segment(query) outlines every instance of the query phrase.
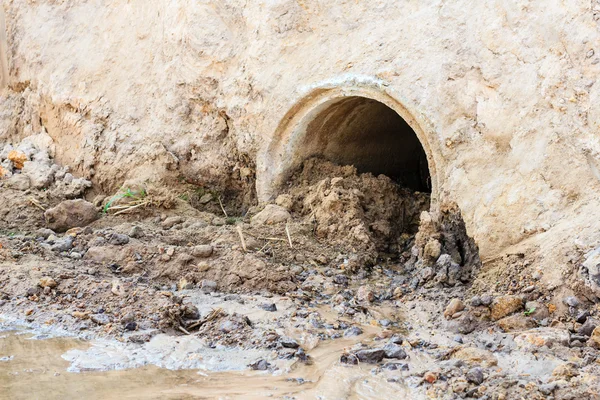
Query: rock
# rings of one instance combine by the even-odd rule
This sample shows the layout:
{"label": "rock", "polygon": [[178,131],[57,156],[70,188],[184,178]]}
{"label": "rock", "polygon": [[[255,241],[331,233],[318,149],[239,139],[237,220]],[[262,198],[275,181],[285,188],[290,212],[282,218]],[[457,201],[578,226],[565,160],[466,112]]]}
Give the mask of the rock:
{"label": "rock", "polygon": [[272,204],[269,204],[260,212],[251,218],[251,223],[255,225],[270,225],[285,222],[291,218],[290,213],[284,208],[280,206]]}
{"label": "rock", "polygon": [[227,319],[221,323],[219,328],[222,332],[226,333],[230,333],[239,331],[239,330],[243,329],[244,325],[239,321],[230,319]]}
{"label": "rock", "polygon": [[271,364],[266,361],[267,360],[262,359],[260,360],[259,360],[254,363],[247,365],[253,370],[258,370],[263,371],[269,369],[271,366]]}
{"label": "rock", "polygon": [[201,258],[205,258],[210,257],[213,253],[213,247],[210,245],[198,245],[191,248],[191,255],[195,257]]}
{"label": "rock", "polygon": [[366,349],[364,350],[360,350],[354,353],[357,359],[361,362],[371,364],[375,364],[381,361],[385,356],[385,351],[382,349]]}
{"label": "rock", "polygon": [[45,162],[29,161],[25,162],[24,166],[22,170],[22,174],[26,175],[30,178],[31,187],[38,189],[44,189],[49,187],[53,183],[54,179],[54,174],[56,170],[52,168],[49,159]]}
{"label": "rock", "polygon": [[89,316],[90,315],[86,312],[76,311],[74,311],[71,315],[76,318],[79,319],[87,319]]}
{"label": "rock", "polygon": [[577,331],[578,335],[589,336],[591,336],[595,328],[599,325],[597,320],[593,318],[587,318],[587,319],[583,325]]}
{"label": "rock", "polygon": [[81,199],[64,201],[57,205],[56,207],[48,209],[44,214],[47,225],[56,232],[63,232],[74,227],[83,227],[94,221],[98,218],[98,214],[93,204]]}
{"label": "rock", "polygon": [[29,177],[23,174],[16,174],[7,179],[5,186],[9,188],[23,191],[28,190],[31,186]]}
{"label": "rock", "polygon": [[474,296],[469,300],[469,304],[473,307],[477,307],[482,305],[482,302],[480,297],[478,296]]}
{"label": "rock", "polygon": [[525,316],[521,314],[516,314],[500,319],[502,320],[497,321],[497,325],[505,332],[517,331],[521,330],[525,330],[536,327],[536,325],[532,318]]}
{"label": "rock", "polygon": [[459,350],[452,355],[452,358],[456,359],[461,360],[468,364],[478,364],[483,366],[487,368],[493,366],[497,365],[498,361],[497,359],[491,352],[487,350],[474,347],[466,347]]}
{"label": "rock", "polygon": [[541,347],[545,346],[549,348],[557,345],[568,346],[569,342],[569,333],[564,329],[545,327],[532,329],[515,336],[514,340],[518,348],[524,351],[537,351]]}
{"label": "rock", "polygon": [[392,343],[387,343],[383,348],[383,349],[385,353],[385,358],[396,359],[403,359],[407,358],[407,354],[403,348],[400,345]]}
{"label": "rock", "polygon": [[570,307],[575,307],[579,306],[580,302],[578,298],[574,296],[569,296],[565,298],[564,297],[563,302],[564,304]]}
{"label": "rock", "polygon": [[112,234],[111,234],[108,240],[108,243],[114,245],[123,245],[129,243],[130,237],[124,234],[114,233]]}
{"label": "rock", "polygon": [[444,316],[447,318],[450,318],[455,314],[465,309],[465,305],[464,304],[460,299],[454,298],[449,303],[446,308],[444,312]]}
{"label": "rock", "polygon": [[496,298],[491,306],[491,316],[492,320],[496,321],[522,309],[523,305],[523,299],[519,296],[508,295]]}
{"label": "rock", "polygon": [[207,280],[202,280],[201,284],[201,288],[202,292],[207,293],[209,293],[216,292],[217,288],[217,284],[215,281]]}
{"label": "rock", "polygon": [[333,277],[333,281],[335,284],[342,285],[347,285],[349,280],[347,276],[343,274],[338,274]]}
{"label": "rock", "polygon": [[124,325],[124,329],[127,331],[133,331],[137,330],[138,326],[136,322],[135,321],[133,322],[129,322]]}
{"label": "rock", "polygon": [[487,306],[491,305],[493,301],[493,297],[490,295],[483,295],[480,300],[482,305]]}
{"label": "rock", "polygon": [[17,150],[10,150],[7,155],[7,159],[11,161],[16,169],[21,169],[24,167],[24,163],[26,162],[28,158],[26,154]]}
{"label": "rock", "polygon": [[576,365],[572,363],[566,363],[558,365],[553,371],[552,374],[554,377],[561,378],[566,378],[567,380],[575,376],[579,375],[579,373]]}
{"label": "rock", "polygon": [[585,323],[585,322],[590,315],[590,312],[586,310],[585,310],[578,312],[578,313],[576,317],[576,322],[580,323],[581,324]]}
{"label": "rock", "polygon": [[52,235],[55,235],[55,232],[50,229],[45,228],[41,228],[36,231],[37,238],[38,237],[40,237],[44,239],[45,240]]}
{"label": "rock", "polygon": [[600,349],[600,326],[597,326],[593,331],[588,341],[588,345],[597,349]]}
{"label": "rock", "polygon": [[111,291],[114,295],[119,296],[123,296],[125,293],[125,289],[123,285],[119,280],[120,279],[114,279],[111,284]]}
{"label": "rock", "polygon": [[179,216],[172,216],[174,217],[169,217],[164,220],[161,224],[162,228],[165,229],[169,229],[176,225],[184,222],[184,218],[183,218]]}
{"label": "rock", "polygon": [[434,239],[430,239],[425,246],[423,250],[423,254],[426,259],[430,262],[434,262],[440,257],[442,249],[441,243],[438,240]]}
{"label": "rock", "polygon": [[281,344],[284,348],[296,349],[300,346],[299,345],[296,340],[292,339],[293,338],[283,337],[285,338],[281,338],[280,342]]}
{"label": "rock", "polygon": [[374,301],[374,294],[372,289],[369,285],[365,285],[358,288],[356,296],[358,301],[362,303],[370,303]]}
{"label": "rock", "polygon": [[42,277],[39,282],[38,285],[43,288],[47,288],[46,287],[50,288],[54,288],[58,285],[56,281],[53,278],[49,277]]}
{"label": "rock", "polygon": [[363,334],[363,330],[361,328],[354,326],[350,328],[349,328],[344,331],[344,337],[347,337],[358,336],[362,334]]}
{"label": "rock", "polygon": [[75,239],[71,236],[66,236],[62,238],[55,241],[55,243],[51,246],[51,250],[58,252],[66,252],[72,249],[74,240]]}
{"label": "rock", "polygon": [[430,371],[428,371],[423,375],[423,379],[427,382],[431,384],[432,384],[437,381],[438,377],[438,374],[434,372]]}
{"label": "rock", "polygon": [[480,385],[484,380],[484,376],[482,368],[478,367],[472,367],[466,374],[466,380],[477,385]]}
{"label": "rock", "polygon": [[277,308],[275,304],[273,303],[265,303],[267,304],[263,304],[259,306],[264,310],[269,312],[273,312],[277,311]]}
{"label": "rock", "polygon": [[129,237],[138,239],[143,237],[144,236],[144,232],[142,228],[136,225],[137,226],[133,226],[129,231],[128,235]]}
{"label": "rock", "polygon": [[103,313],[101,314],[94,314],[90,315],[90,320],[95,323],[99,325],[105,325],[111,322],[111,320],[109,316]]}

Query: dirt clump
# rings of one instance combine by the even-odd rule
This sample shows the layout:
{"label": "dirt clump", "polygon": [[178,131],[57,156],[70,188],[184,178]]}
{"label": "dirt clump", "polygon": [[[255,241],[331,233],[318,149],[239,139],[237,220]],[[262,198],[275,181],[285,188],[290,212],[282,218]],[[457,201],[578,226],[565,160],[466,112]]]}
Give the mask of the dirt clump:
{"label": "dirt clump", "polygon": [[401,187],[386,175],[375,176],[369,173],[359,174],[354,166],[340,166],[318,158],[313,158],[306,161],[296,174],[291,178],[284,196],[279,198],[278,202],[287,206],[295,214],[314,224],[314,230],[317,237],[331,244],[350,247],[358,251],[372,254],[383,253],[396,253],[406,244],[406,240],[417,232],[420,212],[429,209],[430,197],[427,193],[415,192]]}

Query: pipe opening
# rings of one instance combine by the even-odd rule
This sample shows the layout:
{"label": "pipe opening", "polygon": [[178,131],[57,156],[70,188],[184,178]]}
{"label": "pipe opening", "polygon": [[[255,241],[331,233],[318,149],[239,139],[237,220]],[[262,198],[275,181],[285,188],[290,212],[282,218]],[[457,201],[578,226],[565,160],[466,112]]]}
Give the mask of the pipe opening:
{"label": "pipe opening", "polygon": [[416,134],[406,121],[392,109],[378,101],[363,97],[353,96],[334,100],[307,125],[305,134],[296,148],[303,154],[303,158],[319,156],[339,165],[354,165],[360,173],[370,172],[376,175],[385,174],[402,186],[417,191],[431,193],[431,180],[425,152]]}

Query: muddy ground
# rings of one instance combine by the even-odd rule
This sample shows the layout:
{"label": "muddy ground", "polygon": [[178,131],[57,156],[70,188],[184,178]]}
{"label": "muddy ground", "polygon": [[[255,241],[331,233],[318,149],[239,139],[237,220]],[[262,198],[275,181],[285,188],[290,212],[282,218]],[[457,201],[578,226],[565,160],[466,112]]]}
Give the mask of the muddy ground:
{"label": "muddy ground", "polygon": [[[599,399],[600,382],[600,312],[597,301],[577,279],[578,255],[573,255],[573,276],[565,276],[565,287],[546,287],[534,254],[509,254],[481,263],[476,244],[468,237],[457,205],[443,204],[430,213],[429,194],[406,191],[387,177],[358,174],[352,166],[337,166],[319,159],[307,160],[272,204],[256,206],[186,182],[176,182],[170,188],[124,187],[116,194],[94,195],[90,182],[76,178],[32,145],[5,147],[0,156],[0,313],[6,324],[45,327],[91,339],[103,338],[119,348],[117,361],[103,353],[71,354],[72,368],[86,371],[133,368],[148,364],[169,368],[246,369],[288,374],[303,373],[309,385],[275,396],[342,398],[360,395],[338,386],[337,391],[323,388],[331,370],[381,381],[383,399],[398,391],[413,398],[554,399]],[[241,355],[235,359],[218,358],[208,367],[200,355],[228,350]],[[334,360],[317,357],[325,348],[335,352]],[[174,345],[184,339],[192,344],[183,349]]]}

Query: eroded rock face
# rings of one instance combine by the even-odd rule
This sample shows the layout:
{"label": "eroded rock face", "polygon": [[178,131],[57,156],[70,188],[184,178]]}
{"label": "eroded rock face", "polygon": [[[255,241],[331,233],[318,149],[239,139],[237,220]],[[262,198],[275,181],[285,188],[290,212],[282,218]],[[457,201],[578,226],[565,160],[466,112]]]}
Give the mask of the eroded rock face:
{"label": "eroded rock face", "polygon": [[98,218],[98,213],[93,204],[81,199],[69,200],[62,202],[55,207],[47,210],[44,214],[45,219],[48,227],[57,232],[63,232],[75,227],[82,227],[87,225],[94,221]]}

